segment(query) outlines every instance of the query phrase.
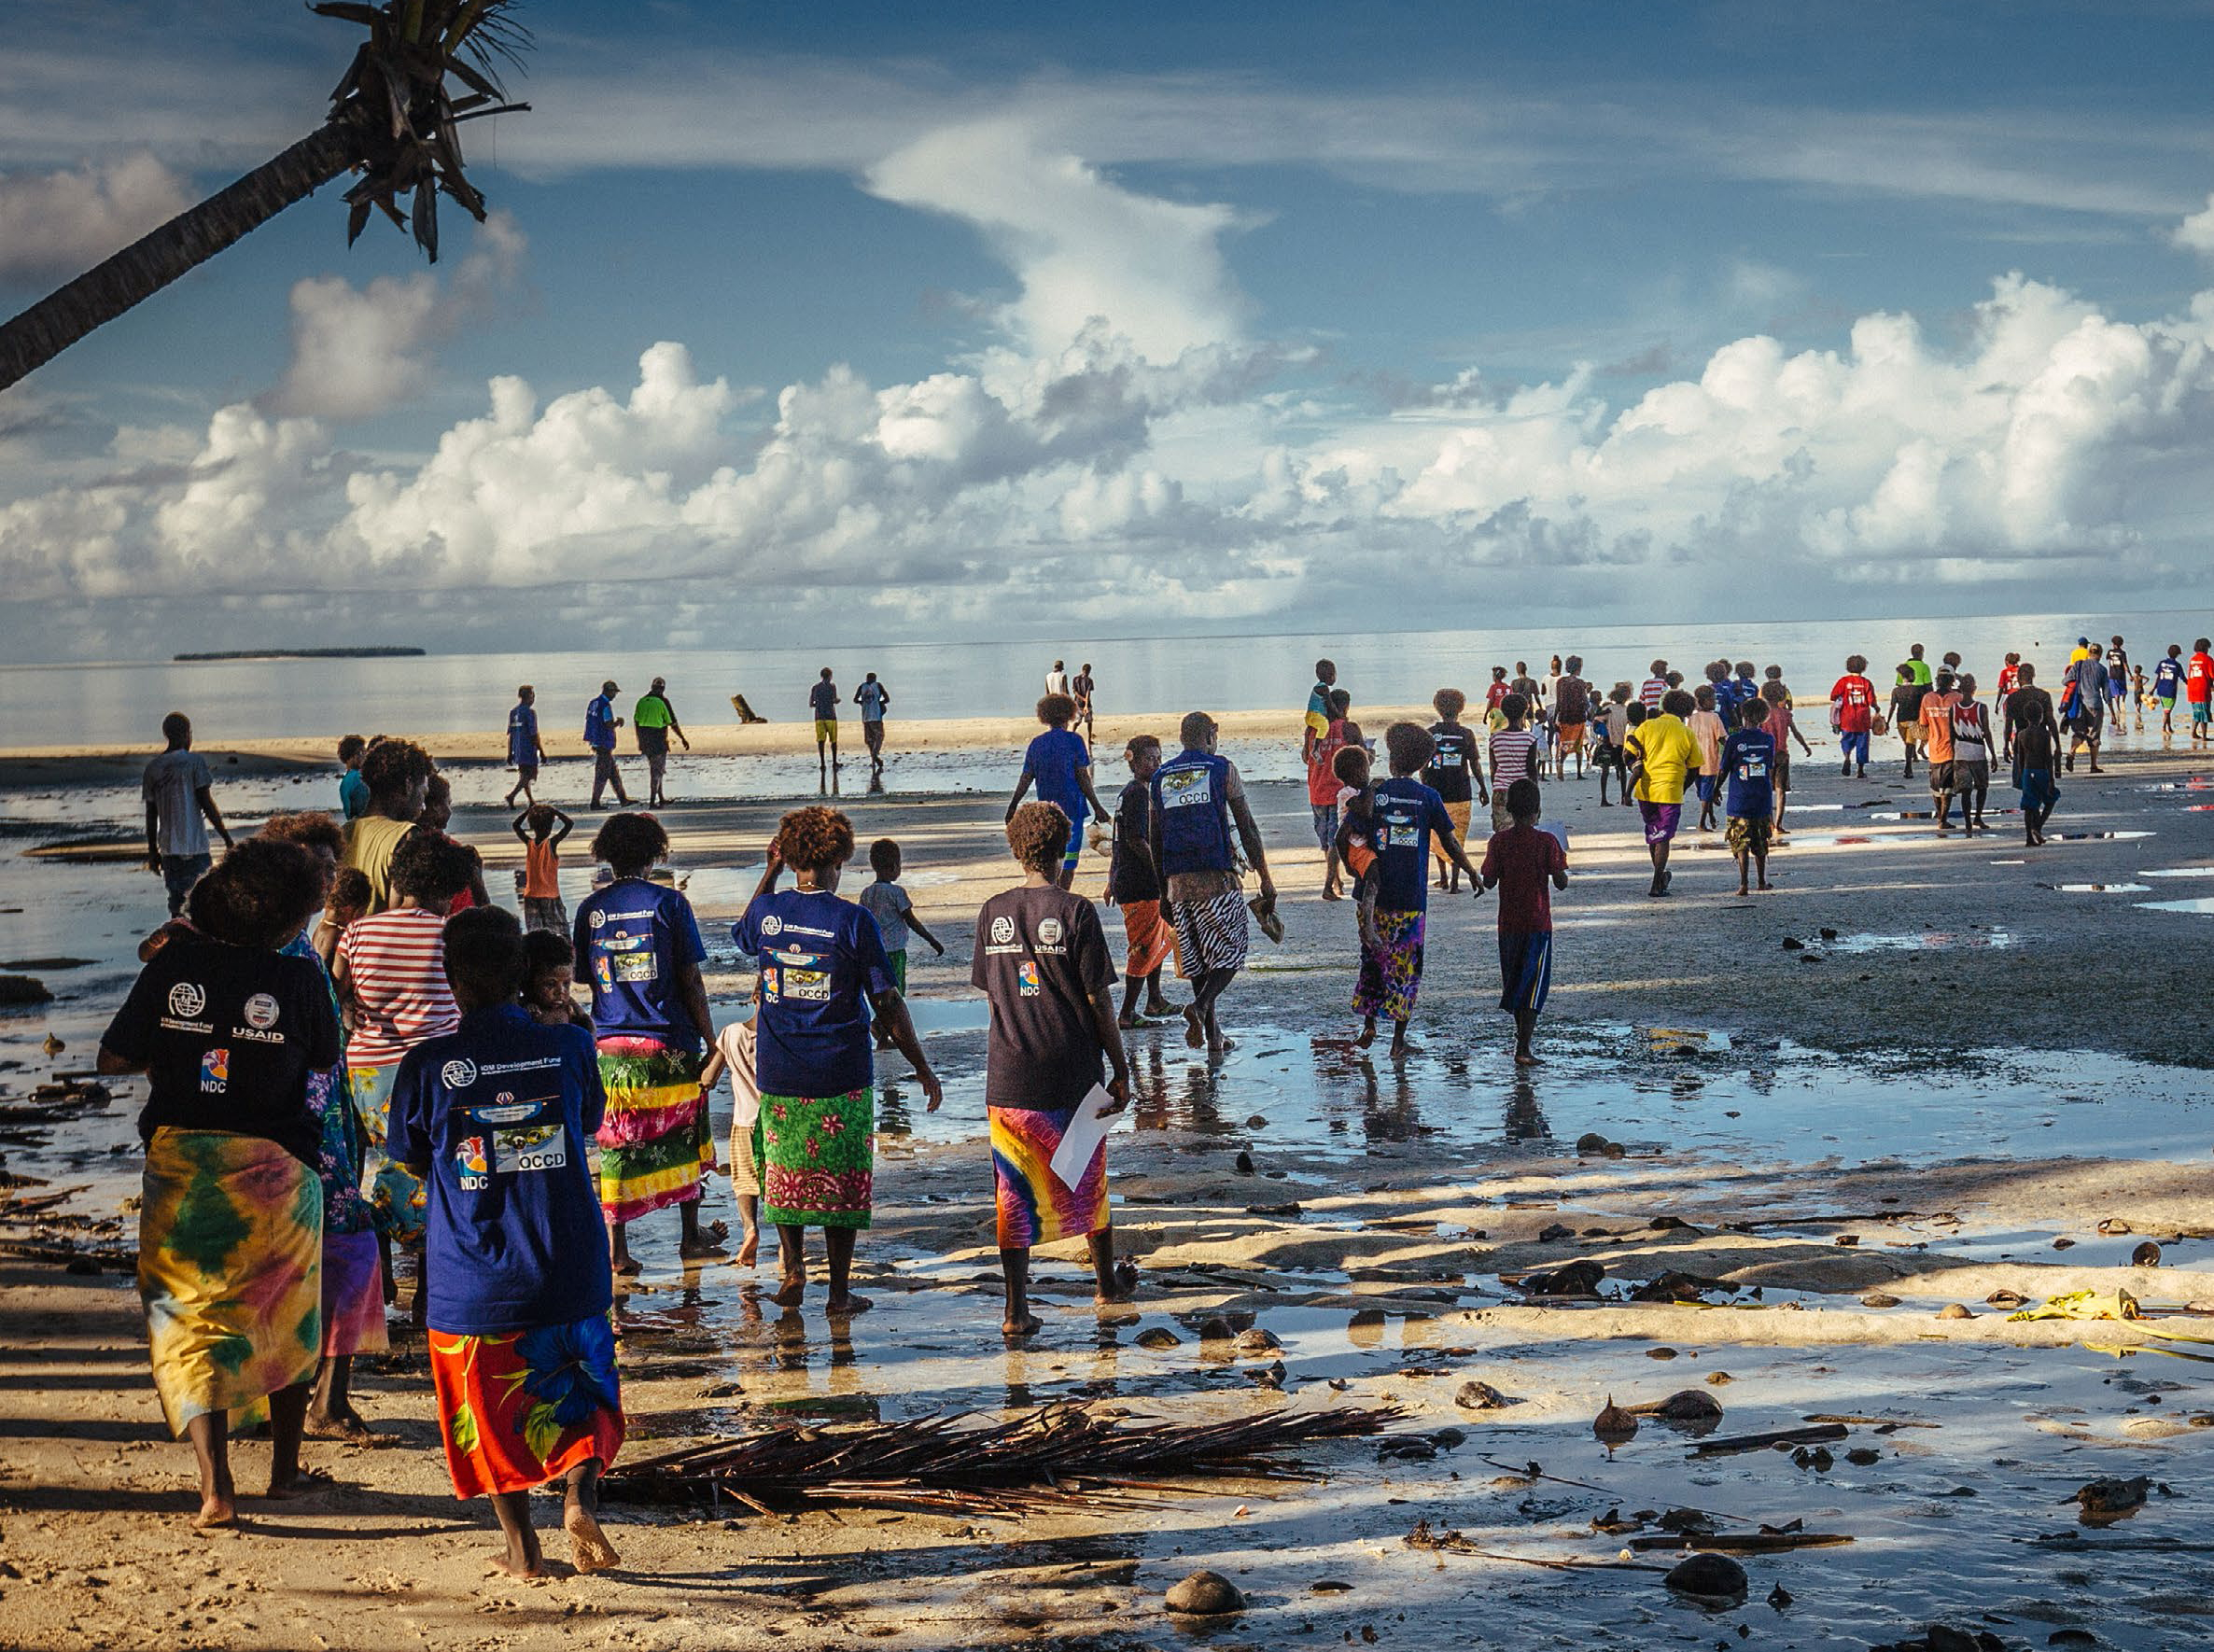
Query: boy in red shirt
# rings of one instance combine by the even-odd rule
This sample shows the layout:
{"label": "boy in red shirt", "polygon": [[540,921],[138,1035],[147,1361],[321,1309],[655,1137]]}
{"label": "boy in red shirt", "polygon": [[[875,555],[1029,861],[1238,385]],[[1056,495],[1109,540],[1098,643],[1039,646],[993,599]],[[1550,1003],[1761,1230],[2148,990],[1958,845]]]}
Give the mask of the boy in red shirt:
{"label": "boy in red shirt", "polygon": [[2214,646],[2206,637],[2194,640],[2193,651],[2184,670],[2184,689],[2191,714],[2191,736],[2193,744],[2208,743],[2210,731],[2210,718],[2214,718],[2214,654],[2208,651]]}
{"label": "boy in red shirt", "polygon": [[1501,1007],[1514,1015],[1517,1066],[1537,1064],[1532,1043],[1535,1023],[1549,990],[1552,930],[1549,889],[1568,888],[1566,851],[1560,838],[1537,826],[1542,803],[1536,782],[1524,777],[1510,784],[1506,797],[1513,824],[1491,837],[1479,871],[1484,889],[1498,890],[1498,938],[1503,981]]}
{"label": "boy in red shirt", "polygon": [[1843,776],[1852,778],[1857,767],[1860,777],[1865,778],[1875,706],[1874,684],[1865,676],[1867,658],[1857,654],[1847,659],[1845,674],[1834,683],[1830,698],[1833,726],[1839,732],[1843,758]]}

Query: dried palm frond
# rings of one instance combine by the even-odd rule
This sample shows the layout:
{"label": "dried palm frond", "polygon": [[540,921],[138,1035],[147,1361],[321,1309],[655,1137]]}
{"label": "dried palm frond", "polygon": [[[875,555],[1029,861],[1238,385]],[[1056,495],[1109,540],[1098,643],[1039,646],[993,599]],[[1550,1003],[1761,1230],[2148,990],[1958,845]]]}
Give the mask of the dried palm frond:
{"label": "dried palm frond", "polygon": [[1305,1465],[1279,1455],[1314,1442],[1375,1435],[1405,1417],[1397,1407],[1275,1410],[1212,1423],[1123,1422],[1089,1403],[1065,1401],[1000,1422],[960,1416],[846,1428],[791,1427],[696,1446],[610,1468],[602,1483],[609,1496],[642,1502],[714,1506],[724,1497],[761,1512],[808,1505],[844,1504],[971,1514],[1012,1514],[1044,1507],[1127,1508],[1190,1489],[1179,1482],[1211,1477],[1310,1478]]}

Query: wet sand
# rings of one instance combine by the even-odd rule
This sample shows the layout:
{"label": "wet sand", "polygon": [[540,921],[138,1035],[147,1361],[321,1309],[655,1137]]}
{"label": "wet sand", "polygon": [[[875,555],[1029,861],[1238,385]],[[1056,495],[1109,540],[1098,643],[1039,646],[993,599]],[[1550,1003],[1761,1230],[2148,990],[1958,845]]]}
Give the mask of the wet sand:
{"label": "wet sand", "polygon": [[[308,1448],[346,1487],[278,1510],[248,1501],[237,1533],[189,1534],[189,1452],[162,1436],[127,1276],[0,1261],[0,1643],[31,1646],[1170,1646],[1185,1642],[1161,1595],[1196,1565],[1230,1575],[1252,1604],[1202,1637],[1216,1645],[1871,1646],[1941,1622],[2031,1646],[2070,1629],[2148,1650],[2207,1639],[2202,1557],[2158,1547],[2204,1541],[2202,1477],[2214,1415],[2199,1346],[2151,1333],[2213,1334],[2214,1235],[2205,1166],[2214,1129],[2198,973],[2208,917],[2155,906],[2213,892],[2214,842],[2214,763],[2151,737],[2109,751],[2109,776],[2067,777],[2054,833],[2102,833],[2025,852],[2011,815],[1990,839],[1935,838],[1920,790],[1800,763],[1795,842],[1771,861],[1778,891],[1739,903],[1726,855],[1688,833],[1673,897],[1648,901],[1631,810],[1598,811],[1590,781],[1548,790],[1573,846],[1540,1070],[1518,1075],[1507,1059],[1489,903],[1435,894],[1418,1051],[1402,1070],[1350,1045],[1351,915],[1313,899],[1317,861],[1295,786],[1255,787],[1289,926],[1227,1001],[1239,1048],[1217,1072],[1164,1030],[1136,1035],[1137,1118],[1111,1148],[1121,1243],[1143,1268],[1139,1317],[1101,1319],[1070,1245],[1041,1261],[1044,1333],[1024,1350],[1002,1347],[981,1106],[982,1014],[965,986],[973,913],[1008,876],[990,795],[846,796],[859,835],[901,839],[912,894],[949,956],[914,955],[912,994],[949,1099],[933,1118],[886,1057],[876,1224],[860,1250],[872,1312],[843,1325],[769,1306],[752,1273],[678,1265],[670,1231],[644,1228],[648,1271],[621,1310],[632,1453],[776,1421],[906,1417],[1092,1395],[1177,1419],[1287,1404],[1398,1403],[1419,1444],[1321,1449],[1313,1485],[1213,1486],[1139,1516],[972,1519],[856,1511],[687,1520],[666,1509],[611,1506],[618,1573],[529,1585],[486,1575],[490,1511],[449,1496],[419,1347],[406,1341],[357,1384],[380,1446]],[[88,1057],[160,904],[159,881],[126,865],[33,863],[23,831],[0,859],[9,959],[88,959],[45,974],[56,1002],[0,1019],[0,1087],[9,1099]],[[1420,1519],[1496,1555],[1618,1561],[1637,1533],[1594,1532],[1594,1519],[1682,1505],[1712,1510],[1725,1531],[1801,1519],[1853,1545],[1747,1559],[1748,1603],[1716,1614],[1674,1602],[1654,1572],[1563,1573],[1404,1543]],[[135,1176],[129,1087],[112,1109],[34,1132],[1,1124],[8,1172],[88,1188],[65,1206],[85,1226],[0,1225],[5,1239],[121,1239]],[[719,1015],[748,984],[726,936],[783,798],[672,808],[675,867],[703,914]],[[1773,1451],[1693,1459],[1692,1438],[1653,1421],[1611,1452],[1591,1437],[1595,1412],[1689,1387],[1720,1400],[1724,1435],[1854,1416],[1828,1467]],[[2006,1301],[2123,1286],[2161,1316],[2131,1323],[2009,1321]],[[2134,1518],[2102,1533],[2075,1525],[2074,1490],[2103,1474],[2165,1483]],[[1595,1299],[1531,1301],[1513,1278],[1584,1257],[1604,1269]],[[501,887],[515,847],[497,810],[459,817]],[[1249,1322],[1282,1343],[1253,1356],[1198,1337],[1207,1318]],[[1471,1379],[1506,1397],[1492,1410],[1454,1403]],[[460,785],[465,799],[505,788],[490,769]],[[1669,1272],[1675,1301],[1628,1299]],[[249,1489],[267,1448],[236,1449]]]}

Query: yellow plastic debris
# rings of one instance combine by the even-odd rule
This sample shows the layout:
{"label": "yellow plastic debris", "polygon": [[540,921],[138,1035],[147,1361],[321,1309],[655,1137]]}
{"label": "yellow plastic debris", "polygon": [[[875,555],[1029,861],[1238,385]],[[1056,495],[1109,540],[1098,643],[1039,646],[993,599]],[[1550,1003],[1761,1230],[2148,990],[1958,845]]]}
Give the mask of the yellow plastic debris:
{"label": "yellow plastic debris", "polygon": [[2054,1295],[2040,1304],[2023,1309],[2008,1316],[2010,1322],[2065,1320],[2095,1320],[2133,1321],[2141,1317],[2137,1299],[2128,1291],[2118,1288],[2109,1293],[2084,1289]]}

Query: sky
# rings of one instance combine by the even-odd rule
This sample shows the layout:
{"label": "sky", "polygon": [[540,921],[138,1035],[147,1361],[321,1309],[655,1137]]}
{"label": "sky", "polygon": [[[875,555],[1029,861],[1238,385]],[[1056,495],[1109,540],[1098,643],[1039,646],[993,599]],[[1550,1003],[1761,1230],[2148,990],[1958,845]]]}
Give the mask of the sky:
{"label": "sky", "polygon": [[[13,661],[158,658],[187,649],[409,644],[450,651],[1254,632],[2134,609],[2202,605],[2214,518],[2214,0],[1715,0],[1706,4],[1134,4],[1117,7],[534,0],[535,49],[508,89],[533,108],[464,128],[471,177],[495,208],[482,227],[447,203],[437,266],[381,220],[350,251],[332,185],[0,394],[0,648]],[[12,313],[313,130],[358,36],[352,25],[255,0],[12,0],[0,75],[0,315]]]}

